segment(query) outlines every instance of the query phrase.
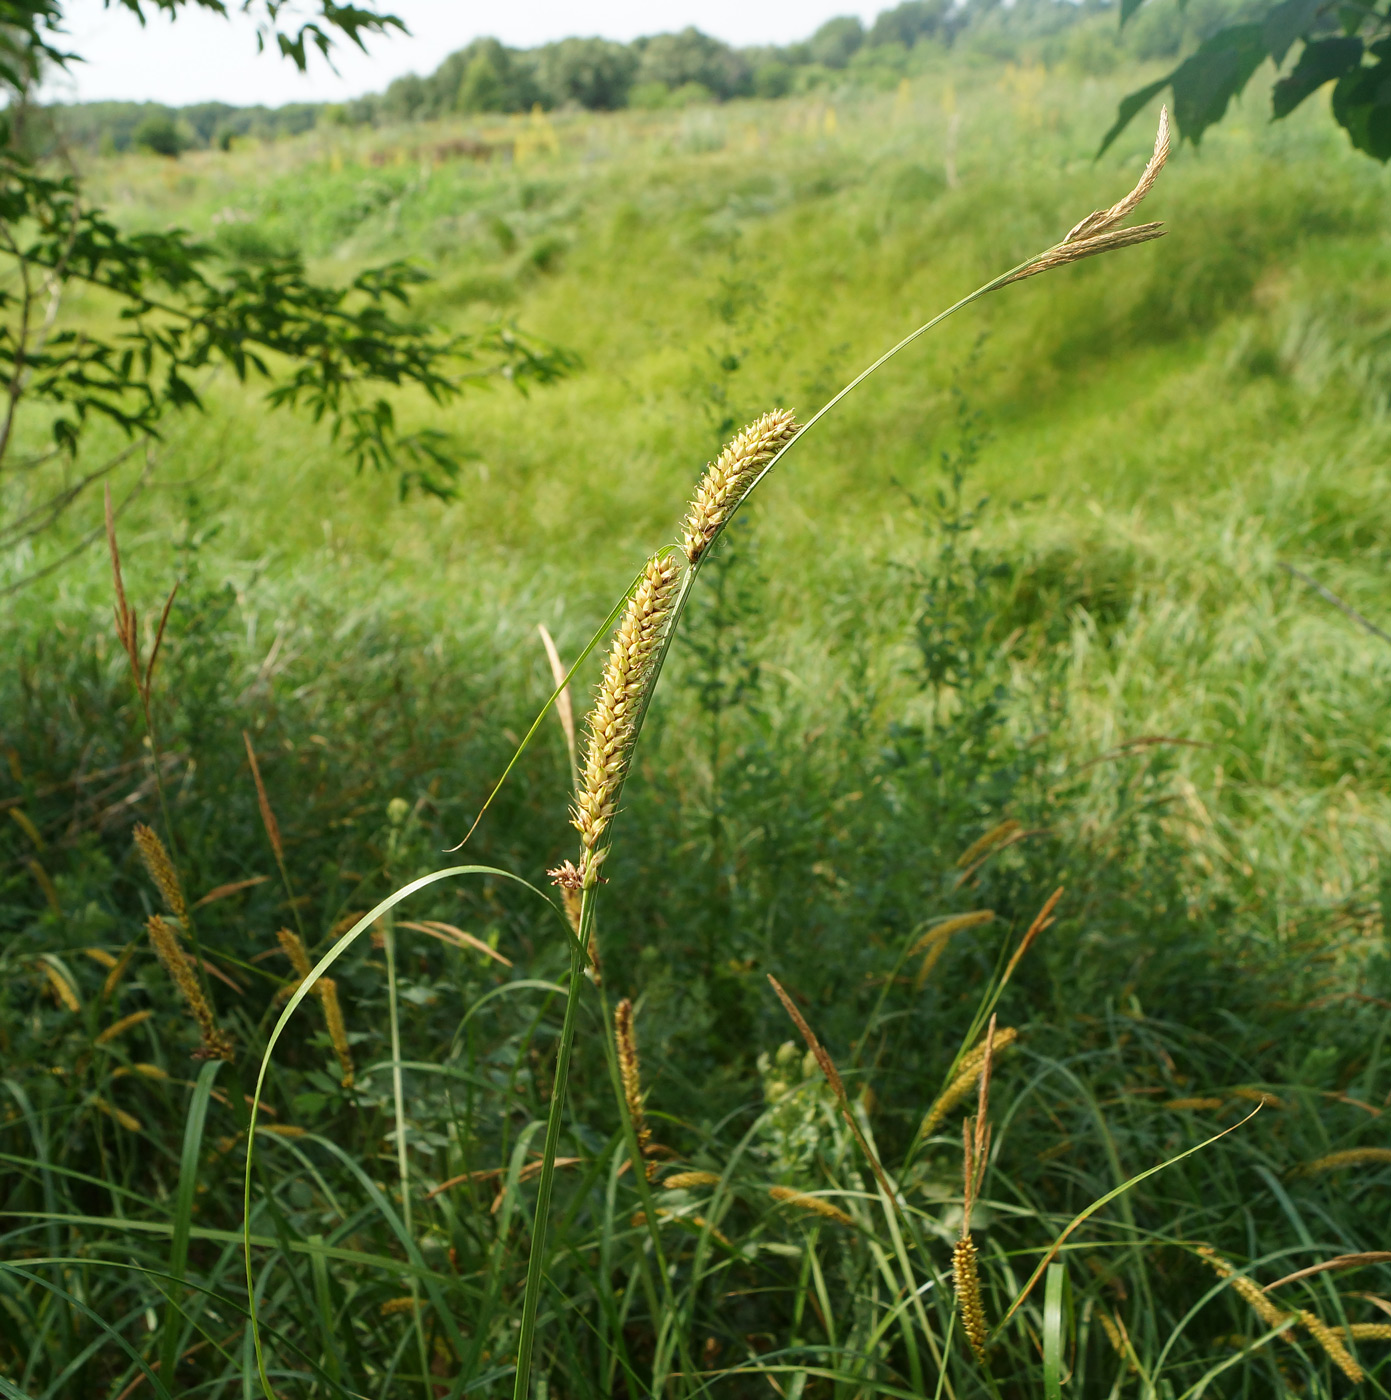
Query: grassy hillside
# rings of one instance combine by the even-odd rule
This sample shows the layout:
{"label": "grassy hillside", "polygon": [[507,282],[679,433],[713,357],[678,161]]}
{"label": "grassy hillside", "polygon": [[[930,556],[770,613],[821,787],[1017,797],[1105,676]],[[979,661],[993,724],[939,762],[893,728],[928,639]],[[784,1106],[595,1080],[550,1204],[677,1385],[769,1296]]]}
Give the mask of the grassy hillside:
{"label": "grassy hillside", "polygon": [[[1254,1123],[1133,1193],[1073,1238],[1070,1394],[1187,1395],[1223,1366],[1211,1394],[1342,1394],[1339,1359],[1297,1327],[1277,1339],[1193,1251],[1204,1240],[1262,1281],[1386,1237],[1385,1160],[1310,1171],[1328,1153],[1382,1142],[1386,984],[1381,863],[1391,837],[1383,714],[1391,650],[1280,566],[1297,567],[1382,624],[1391,533],[1386,313],[1391,186],[1314,104],[1273,127],[1255,90],[1235,117],[1174,158],[1146,209],[1168,238],[1006,288],[899,356],[788,457],[729,536],[677,644],[626,800],[601,917],[609,996],[637,999],[650,1117],[680,1162],[725,1178],[664,1197],[675,1298],[662,1300],[606,1086],[599,1003],[585,1013],[542,1367],[556,1394],[636,1394],[661,1370],[673,1386],[836,1393],[1041,1395],[1042,1292],[1001,1332],[990,1382],[950,1327],[949,1246],[960,1217],[958,1121],[914,1137],[1003,954],[1058,884],[1065,900],[999,1006],[1023,1048],[998,1074],[996,1159],[978,1218],[993,1322],[1065,1221],[1105,1191],[1267,1102]],[[248,1089],[288,970],[273,935],[289,919],[317,952],[383,893],[443,862],[551,686],[536,623],[576,656],[652,548],[669,540],[696,473],[734,429],[776,404],[807,414],[903,333],[1128,189],[1153,137],[1146,119],[1096,163],[1098,137],[1142,71],[1099,77],[980,61],[871,95],[313,134],[263,147],[91,161],[88,186],[130,227],[188,226],[246,260],[294,244],[328,277],[395,255],[429,267],[428,313],[458,328],[504,316],[582,357],[570,379],[525,397],[494,383],[445,415],[472,447],[457,501],[397,500],[394,480],[351,476],[323,432],[222,381],[162,445],[120,522],[128,591],[147,615],[181,578],[156,693],[164,776],[183,879],[192,895],[267,876],[198,914],[201,945],[233,985],[209,984],[242,1049],[219,1083]],[[109,621],[110,566],[95,549],[5,604],[0,710],[12,827],[0,833],[0,1028],[15,1087],[4,1118],[13,1250],[38,1260],[5,1297],[0,1373],[30,1394],[119,1395],[172,1337],[192,1393],[240,1394],[250,1354],[238,1321],[241,1152],[236,1094],[211,1108],[198,1196],[177,1207],[191,1029],[140,932],[157,901],[130,849],[130,822],[156,820],[156,776]],[[564,950],[533,904],[497,878],[431,894],[400,917],[459,926],[511,961],[387,933],[335,969],[360,1073],[342,1090],[317,1009],[305,1008],[269,1082],[278,1120],[308,1134],[271,1140],[255,1225],[278,1383],[291,1395],[504,1393],[525,1249],[526,1164],[546,1101]],[[572,852],[562,732],[549,722],[469,851],[532,882]],[[873,1183],[762,978],[771,971],[798,991],[921,1219],[917,1254],[893,1254]],[[1375,1271],[1287,1289],[1329,1323],[1371,1323]],[[290,889],[276,880],[240,735],[252,733],[286,840]],[[389,1027],[410,1064],[410,1188],[398,1191]],[[768,1206],[766,1184],[837,1193],[855,1229]],[[991,909],[920,975],[906,957],[932,919]],[[1,584],[55,557],[98,523],[88,500],[35,553],[2,562]],[[195,1221],[185,1318],[163,1302],[177,1212]],[[964,874],[958,857],[1007,818],[1029,833]],[[43,1260],[137,1258],[137,1275]],[[100,1043],[112,1019],[144,1008],[157,1014]],[[142,950],[122,984],[105,987],[125,947]],[[97,300],[63,308],[65,324],[105,315]],[[134,1257],[126,1216],[154,1223]],[[1386,1344],[1360,1339],[1356,1355],[1374,1370]],[[413,1199],[415,1249],[393,1212]]]}

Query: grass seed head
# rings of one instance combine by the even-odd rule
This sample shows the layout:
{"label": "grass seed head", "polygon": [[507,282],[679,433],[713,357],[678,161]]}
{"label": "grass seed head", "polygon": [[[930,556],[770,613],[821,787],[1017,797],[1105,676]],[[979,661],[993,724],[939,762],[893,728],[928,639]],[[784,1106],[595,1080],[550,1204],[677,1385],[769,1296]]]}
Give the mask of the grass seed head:
{"label": "grass seed head", "polygon": [[1343,1150],[1320,1157],[1305,1164],[1300,1170],[1303,1175],[1314,1175],[1350,1166],[1391,1163],[1391,1148],[1364,1147]]}
{"label": "grass seed head", "polygon": [[699,1170],[691,1170],[673,1173],[662,1182],[663,1187],[668,1190],[687,1189],[705,1186],[714,1186],[719,1184],[721,1177],[716,1173]]}
{"label": "grass seed head", "polygon": [[985,1365],[987,1329],[980,1287],[977,1252],[971,1235],[965,1234],[954,1244],[952,1260],[953,1280],[957,1305],[964,1332],[978,1361]]}
{"label": "grass seed head", "polygon": [[709,464],[700,482],[683,527],[683,543],[687,558],[693,564],[697,562],[719,529],[746,494],[758,473],[796,434],[798,426],[790,410],[777,410],[765,414],[744,429],[727,444],[715,462]]}
{"label": "grass seed head", "polygon": [[[614,1021],[620,1072],[626,1106],[641,1153],[647,1155],[651,1139],[651,1131],[646,1123],[642,1099],[640,1068],[633,1019],[633,1008],[631,1000],[625,997],[615,1006]],[[652,1175],[653,1166],[649,1164],[648,1175]]]}
{"label": "grass seed head", "polygon": [[800,1208],[849,1227],[856,1228],[854,1219],[842,1210],[820,1197],[804,1193],[782,1186],[769,1187],[769,1196],[776,1201],[795,1205]]}
{"label": "grass seed head", "polygon": [[209,1059],[214,1058],[230,1061],[235,1057],[232,1038],[217,1026],[212,1008],[199,982],[194,966],[183,950],[174,931],[160,915],[152,915],[146,923],[151,943],[161,963],[175,984],[199,1027],[201,1042],[196,1058]]}
{"label": "grass seed head", "polygon": [[57,1001],[70,1012],[77,1013],[81,1011],[81,1004],[76,991],[69,979],[53,964],[46,959],[41,962],[44,973]]}
{"label": "grass seed head", "polygon": [[120,1018],[97,1035],[94,1041],[95,1045],[106,1045],[128,1031],[152,1018],[153,1012],[148,1009],[142,1009]]}
{"label": "grass seed head", "polygon": [[589,715],[584,768],[571,822],[580,833],[582,855],[579,867],[583,888],[597,883],[599,866],[604,854],[600,845],[613,818],[636,734],[635,724],[645,698],[651,663],[663,639],[675,588],[682,570],[674,557],[657,555],[649,561],[614,636],[595,704]]}
{"label": "grass seed head", "polygon": [[158,890],[167,910],[180,924],[187,925],[187,906],[172,859],[157,833],[145,824],[136,824],[133,835],[135,845],[148,874]]}
{"label": "grass seed head", "polygon": [[[964,1056],[952,1081],[926,1114],[919,1132],[920,1139],[929,1136],[955,1108],[965,1101],[976,1087],[986,1059],[986,1041],[982,1041]],[[1016,1043],[1018,1036],[1017,1028],[1006,1027],[995,1030],[991,1054],[996,1057]]]}
{"label": "grass seed head", "polygon": [[324,976],[316,985],[331,1041],[340,1066],[342,1088],[352,1088],[355,1076],[355,1068],[337,989],[336,980]]}
{"label": "grass seed head", "polygon": [[1301,1323],[1333,1363],[1353,1384],[1360,1384],[1364,1378],[1363,1369],[1347,1349],[1339,1335],[1315,1314],[1308,1310],[1300,1310],[1298,1314]]}

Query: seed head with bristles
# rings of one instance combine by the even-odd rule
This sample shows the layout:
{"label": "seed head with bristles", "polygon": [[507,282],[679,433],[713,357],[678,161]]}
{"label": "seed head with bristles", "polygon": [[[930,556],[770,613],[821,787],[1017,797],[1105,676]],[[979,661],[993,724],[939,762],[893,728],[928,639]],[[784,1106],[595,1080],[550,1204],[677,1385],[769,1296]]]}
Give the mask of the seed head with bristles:
{"label": "seed head with bristles", "polygon": [[719,529],[747,493],[759,471],[796,435],[799,428],[790,410],[777,410],[765,414],[744,429],[727,444],[716,461],[710,464],[700,482],[683,527],[683,542],[687,558],[693,564],[697,562]]}
{"label": "seed head with bristles", "polygon": [[769,1196],[776,1201],[790,1204],[855,1229],[855,1220],[844,1211],[822,1198],[781,1186],[769,1187]]}
{"label": "seed head with bristles", "polygon": [[580,833],[582,852],[580,868],[583,883],[587,888],[597,882],[602,840],[612,820],[636,734],[635,725],[645,697],[653,659],[663,638],[675,589],[681,573],[677,559],[659,554],[649,561],[614,636],[595,704],[588,718],[588,732],[584,768],[571,822]]}
{"label": "seed head with bristles", "polygon": [[[335,980],[328,977],[321,977],[315,984],[313,989],[321,1004],[330,1038],[340,1066],[342,1087],[351,1087],[354,1080],[354,1066]],[[311,961],[301,939],[293,930],[282,928],[277,933],[277,939],[301,982],[311,974],[312,967]]]}
{"label": "seed head with bristles", "polygon": [[158,890],[168,912],[183,925],[187,924],[187,907],[174,864],[159,836],[151,827],[136,823],[133,834],[134,843],[150,878]]}
{"label": "seed head with bristles", "polygon": [[[919,1131],[919,1138],[926,1138],[939,1126],[949,1113],[963,1102],[977,1086],[986,1057],[986,1042],[982,1041],[962,1058],[956,1074],[946,1089],[930,1108]],[[997,1056],[1018,1041],[1018,1032],[1013,1026],[997,1029],[994,1035],[992,1055]]]}
{"label": "seed head with bristles", "polygon": [[980,1287],[977,1251],[971,1236],[965,1233],[954,1245],[952,1260],[954,1290],[964,1332],[978,1361],[985,1365],[987,1329]]}
{"label": "seed head with bristles", "polygon": [[152,915],[146,923],[151,943],[161,963],[175,984],[199,1027],[201,1042],[196,1058],[231,1060],[235,1057],[232,1038],[216,1025],[213,1010],[202,989],[193,965],[182,948],[174,931],[160,915]]}

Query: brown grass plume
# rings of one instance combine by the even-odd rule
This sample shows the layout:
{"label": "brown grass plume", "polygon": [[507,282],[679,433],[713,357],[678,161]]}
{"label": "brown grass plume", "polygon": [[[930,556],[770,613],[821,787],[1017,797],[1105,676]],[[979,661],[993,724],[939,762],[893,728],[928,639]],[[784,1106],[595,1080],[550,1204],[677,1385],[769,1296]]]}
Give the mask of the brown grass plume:
{"label": "brown grass plume", "polygon": [[151,943],[161,963],[175,984],[199,1027],[201,1042],[196,1058],[230,1061],[234,1058],[234,1044],[231,1037],[217,1026],[212,1008],[199,982],[194,966],[180,945],[176,933],[160,915],[151,915],[146,924]]}
{"label": "brown grass plume", "polygon": [[[640,1067],[633,1018],[633,1008],[631,1000],[625,997],[615,1006],[614,1023],[620,1073],[626,1106],[640,1152],[645,1158],[648,1154],[651,1142],[651,1132],[646,1122],[642,1098]],[[646,1172],[650,1180],[654,1172],[656,1164],[649,1162]]]}
{"label": "brown grass plume", "polygon": [[187,906],[173,861],[157,833],[145,824],[135,824],[133,835],[134,843],[150,878],[158,890],[168,912],[182,925],[187,926]]}

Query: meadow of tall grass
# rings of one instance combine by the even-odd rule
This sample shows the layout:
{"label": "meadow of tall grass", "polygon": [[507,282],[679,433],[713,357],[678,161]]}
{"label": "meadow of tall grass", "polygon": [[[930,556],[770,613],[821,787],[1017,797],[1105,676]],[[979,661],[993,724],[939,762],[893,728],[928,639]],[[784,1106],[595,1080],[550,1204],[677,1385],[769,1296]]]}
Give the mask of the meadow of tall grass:
{"label": "meadow of tall grass", "polygon": [[[673,523],[704,462],[768,407],[813,410],[853,373],[941,306],[1056,239],[1134,180],[1147,138],[1089,161],[1129,75],[982,66],[918,79],[891,94],[650,114],[512,119],[507,129],[326,130],[267,148],[95,162],[88,177],[129,224],[184,223],[250,260],[289,240],[329,272],[393,251],[432,267],[432,313],[460,324],[501,310],[583,358],[570,380],[522,399],[500,386],[449,411],[477,454],[455,503],[396,501],[392,482],[345,475],[328,441],[225,384],[162,445],[117,522],[128,599],[153,620],[177,579],[146,715],[111,620],[111,563],[96,552],[4,604],[0,989],[0,1387],[7,1396],[257,1395],[260,1384],[242,1242],[247,1229],[265,1383],[281,1396],[506,1394],[534,1300],[533,1394],[1311,1396],[1384,1391],[1385,1261],[1362,1259],[1259,1293],[1254,1287],[1386,1240],[1385,1047],[1386,646],[1279,566],[1292,564],[1384,624],[1386,178],[1315,113],[1271,129],[1252,106],[1173,161],[1145,210],[1169,237],[1009,287],[903,353],[789,454],[703,562],[624,789],[597,922],[602,971],[586,980],[545,876],[575,855],[568,737],[549,715],[461,854],[451,856],[555,683],[537,623],[571,663]],[[268,1036],[305,969],[392,892],[457,859],[496,873],[429,885],[381,916],[331,967],[335,998],[305,995],[268,1062],[248,1165],[249,1101]],[[187,910],[186,990],[147,942],[147,921],[177,915],[132,839],[136,822],[162,832]],[[986,1338],[963,1336],[951,1278],[968,1195]],[[512,163],[435,158],[451,138],[515,140]],[[554,1079],[568,985],[574,1053],[564,1114]],[[984,1177],[963,1179],[962,1119],[974,1108],[978,1129]],[[1068,1225],[1122,1184],[1167,1161],[1067,1234]],[[536,1191],[554,1159],[546,1250]],[[572,686],[582,715],[603,646]],[[61,537],[3,567],[26,573]]]}

